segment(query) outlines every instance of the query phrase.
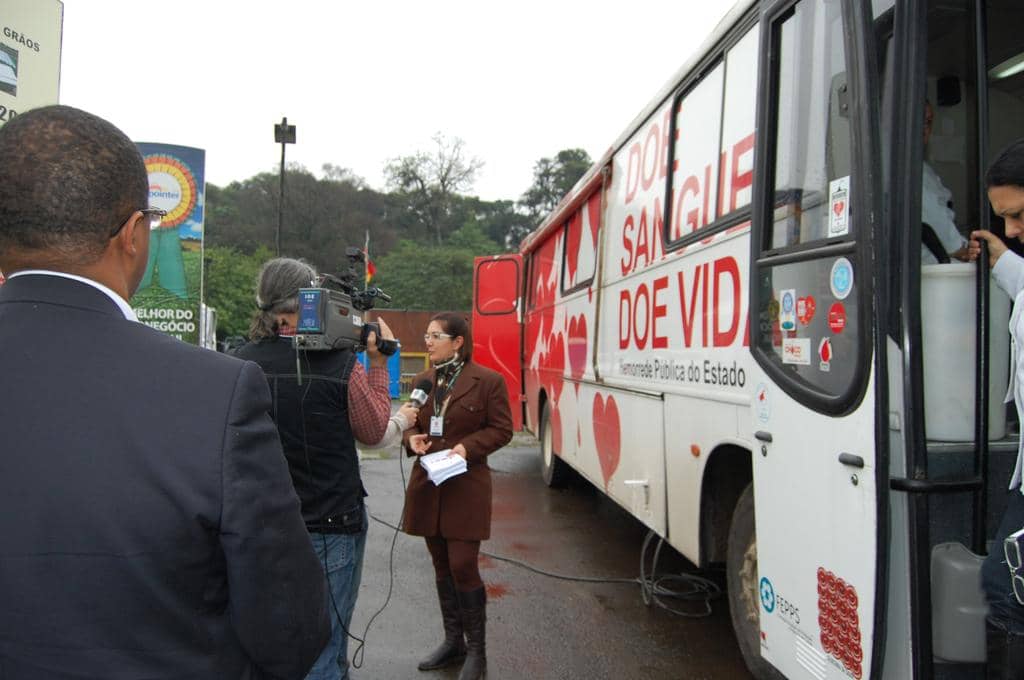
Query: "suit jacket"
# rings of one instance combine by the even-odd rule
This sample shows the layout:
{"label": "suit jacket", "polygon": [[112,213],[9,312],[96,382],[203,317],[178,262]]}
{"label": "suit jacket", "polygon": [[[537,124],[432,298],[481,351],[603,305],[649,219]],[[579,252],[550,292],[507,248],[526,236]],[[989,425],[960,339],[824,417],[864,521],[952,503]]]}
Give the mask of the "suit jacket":
{"label": "suit jacket", "polygon": [[[419,464],[414,466],[407,489],[403,527],[408,534],[420,536],[435,536],[463,540],[486,540],[490,534],[492,488],[487,456],[509,442],[512,436],[512,422],[506,386],[500,374],[469,361],[463,368],[452,389],[450,401],[444,416],[443,436],[431,438],[431,451],[445,450],[461,443],[467,451],[468,471],[435,487]],[[441,406],[434,403],[434,392],[419,413],[415,426],[404,433],[403,441],[407,446],[410,435],[430,432],[430,419]],[[416,375],[412,384],[417,384],[424,378],[434,381],[434,370]]]}
{"label": "suit jacket", "polygon": [[267,412],[271,398],[258,365],[193,347],[125,318],[106,294],[84,283],[52,276],[23,275],[0,286],[0,678],[5,680],[227,678],[302,678],[330,635],[323,573],[303,524],[277,434]]}

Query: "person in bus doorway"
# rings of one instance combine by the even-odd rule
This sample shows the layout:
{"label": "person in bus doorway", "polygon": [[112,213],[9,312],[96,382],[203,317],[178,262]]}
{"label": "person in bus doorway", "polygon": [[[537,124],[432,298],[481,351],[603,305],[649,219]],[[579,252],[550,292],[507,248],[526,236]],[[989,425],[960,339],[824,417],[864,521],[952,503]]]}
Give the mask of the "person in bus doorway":
{"label": "person in bus doorway", "polygon": [[[250,332],[250,342],[235,351],[236,356],[256,362],[263,368],[273,400],[270,412],[276,424],[309,537],[328,580],[327,608],[331,615],[331,638],[307,676],[307,680],[343,680],[350,677],[347,653],[350,624],[360,584],[368,525],[364,499],[366,495],[360,476],[356,440],[366,443],[378,442],[385,438],[391,412],[386,357],[378,350],[373,332],[366,343],[370,369],[365,371],[352,348],[323,351],[296,351],[293,341],[298,321],[299,289],[314,285],[318,273],[305,261],[288,258],[276,258],[264,263],[257,281],[257,306]],[[382,337],[394,337],[383,320],[379,321]]]}
{"label": "person in bus doorway", "polygon": [[485,624],[486,595],[478,564],[481,540],[489,539],[492,497],[491,476],[486,457],[509,442],[512,436],[512,421],[506,385],[500,374],[474,363],[469,325],[460,314],[440,312],[431,319],[424,337],[432,369],[415,377],[414,385],[424,378],[434,382],[430,397],[421,409],[415,426],[405,433],[405,446],[409,456],[447,450],[466,459],[468,470],[435,486],[420,465],[414,465],[407,488],[403,525],[407,534],[424,537],[432,560],[445,637],[441,645],[418,664],[420,670],[443,668],[465,659],[459,680],[475,680],[486,675]]}
{"label": "person in bus doorway", "polygon": [[[967,256],[967,243],[954,222],[955,215],[952,205],[952,193],[943,183],[939,175],[926,160],[922,162],[922,251],[921,258],[922,264],[948,263],[950,259],[965,260]],[[934,111],[927,98],[924,104],[924,146],[927,150],[933,128]]]}
{"label": "person in bus doorway", "polygon": [[[982,567],[982,586],[989,608],[987,619],[988,678],[1024,678],[1024,574],[1018,555],[1004,549],[1005,538],[1024,527],[1024,489],[1021,485],[1022,462],[1024,458],[1024,446],[1020,446],[1010,486],[1011,491],[1008,505],[996,534],[993,546]],[[1024,259],[1008,249],[1001,239],[989,231],[979,230],[972,232],[968,255],[970,260],[976,260],[980,253],[980,240],[984,239],[988,244],[992,274],[999,286],[1015,300],[1009,326],[1012,342],[1013,363],[1007,399],[1014,398],[1019,420],[1024,416]],[[986,175],[987,192],[993,211],[1004,219],[1006,236],[1024,241],[1024,138],[1004,149],[991,165]]]}

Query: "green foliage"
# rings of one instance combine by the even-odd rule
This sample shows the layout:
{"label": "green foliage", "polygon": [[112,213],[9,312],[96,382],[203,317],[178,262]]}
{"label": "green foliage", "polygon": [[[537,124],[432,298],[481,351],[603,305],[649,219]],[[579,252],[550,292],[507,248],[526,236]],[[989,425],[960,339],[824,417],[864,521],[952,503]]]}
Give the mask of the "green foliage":
{"label": "green foliage", "polygon": [[[347,168],[325,163],[319,178],[299,164],[289,164],[285,177],[285,200],[281,232],[281,255],[306,258],[320,271],[334,273],[347,267],[346,246],[362,246],[369,231],[370,254],[379,271],[374,282],[392,295],[394,309],[469,310],[472,300],[472,258],[515,249],[519,243],[587,170],[592,161],[581,149],[565,149],[552,158],[538,160],[533,184],[518,203],[512,200],[486,201],[466,194],[483,163],[466,155],[462,140],[435,135],[435,150],[392,159],[386,170],[390,193],[376,192]],[[206,303],[218,310],[218,338],[246,334],[254,308],[255,279],[262,264],[274,255],[281,176],[276,172],[266,172],[224,187],[206,184]]]}
{"label": "green foliage", "polygon": [[[366,188],[365,182],[346,169],[330,165],[324,168],[325,177],[320,180],[300,165],[290,165],[285,176],[285,200],[281,232],[281,255],[305,258],[321,270],[335,271],[346,262],[344,253],[347,246],[363,246],[368,230],[375,248],[381,251],[389,249],[397,239],[396,229],[388,216],[395,212],[392,198]],[[242,182],[235,182],[224,188],[207,184],[206,245],[232,248],[241,254],[251,254],[261,245],[274,249],[278,218],[278,196],[280,192],[280,174],[262,173]]]}
{"label": "green foliage", "polygon": [[514,201],[497,201],[491,202],[483,201],[476,197],[461,197],[455,204],[455,215],[463,226],[474,224],[492,241],[498,244],[500,250],[514,251],[523,237],[535,227],[530,217],[517,210]]}
{"label": "green foliage", "polygon": [[259,246],[252,254],[244,254],[233,248],[221,246],[206,246],[204,259],[206,304],[217,309],[217,339],[238,335],[247,335],[250,322],[256,307],[255,299],[256,281],[261,265],[275,255],[267,246]]}
{"label": "green foliage", "polygon": [[403,240],[377,263],[377,277],[374,281],[392,297],[391,307],[399,309],[468,311],[471,307],[473,258],[477,256],[500,252],[499,246],[485,235],[477,224],[470,223],[452,233],[446,246],[428,246],[408,240]]}
{"label": "green foliage", "polygon": [[432,137],[436,147],[434,153],[420,152],[390,160],[385,169],[388,187],[395,190],[401,206],[406,211],[408,225],[435,239],[436,246],[442,245],[445,237],[462,223],[454,216],[454,205],[460,193],[471,188],[476,174],[483,165],[478,159],[465,157],[464,141],[458,138],[447,138],[439,133]]}
{"label": "green foliage", "polygon": [[555,158],[542,158],[534,165],[534,183],[522,196],[519,203],[527,212],[535,224],[539,222],[558,205],[561,200],[592,165],[592,160],[585,150],[576,148],[559,151]]}

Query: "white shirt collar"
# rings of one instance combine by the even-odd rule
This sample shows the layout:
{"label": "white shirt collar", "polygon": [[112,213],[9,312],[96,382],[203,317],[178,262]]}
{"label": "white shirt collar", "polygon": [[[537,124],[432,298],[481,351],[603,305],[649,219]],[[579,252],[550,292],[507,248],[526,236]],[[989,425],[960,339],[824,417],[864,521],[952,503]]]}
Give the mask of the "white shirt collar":
{"label": "white shirt collar", "polygon": [[54,276],[74,280],[91,286],[102,292],[111,299],[123,314],[126,319],[138,322],[137,317],[133,310],[123,298],[111,289],[100,283],[94,280],[80,276],[64,272],[45,270],[23,270],[6,277],[10,279],[25,275],[39,275]]}

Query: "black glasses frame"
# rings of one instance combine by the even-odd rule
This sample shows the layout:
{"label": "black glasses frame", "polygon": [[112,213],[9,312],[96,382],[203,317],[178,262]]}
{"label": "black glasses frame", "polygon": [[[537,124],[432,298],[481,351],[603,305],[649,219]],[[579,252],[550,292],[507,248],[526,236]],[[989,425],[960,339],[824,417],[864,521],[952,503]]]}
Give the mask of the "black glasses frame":
{"label": "black glasses frame", "polygon": [[127,217],[109,234],[108,238],[113,238],[118,235],[127,223],[136,212],[140,212],[145,216],[149,217],[151,221],[150,228],[151,230],[159,226],[159,221],[157,221],[155,227],[152,223],[152,219],[155,215],[161,219],[167,215],[167,211],[159,208],[146,208],[133,210],[131,214]]}

